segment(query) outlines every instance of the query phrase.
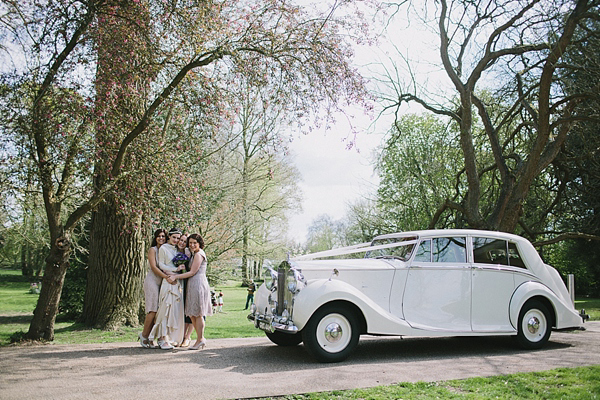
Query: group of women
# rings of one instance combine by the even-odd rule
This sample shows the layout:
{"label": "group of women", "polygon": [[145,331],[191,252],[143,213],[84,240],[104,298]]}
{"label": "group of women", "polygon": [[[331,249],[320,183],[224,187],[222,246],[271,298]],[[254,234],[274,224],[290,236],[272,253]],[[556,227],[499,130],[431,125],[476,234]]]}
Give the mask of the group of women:
{"label": "group of women", "polygon": [[[213,314],[210,296],[210,289],[206,275],[207,261],[203,238],[198,234],[187,235],[176,229],[171,229],[168,233],[163,229],[159,229],[154,232],[152,244],[148,252],[148,260],[150,267],[144,283],[146,315],[143,331],[139,334],[140,344],[145,348],[159,348],[167,350],[172,349],[176,346],[195,350],[202,349],[207,345],[204,335],[205,317]],[[190,338],[194,328],[197,334],[197,341],[190,347]],[[189,258],[189,262],[176,265],[186,259]]]}

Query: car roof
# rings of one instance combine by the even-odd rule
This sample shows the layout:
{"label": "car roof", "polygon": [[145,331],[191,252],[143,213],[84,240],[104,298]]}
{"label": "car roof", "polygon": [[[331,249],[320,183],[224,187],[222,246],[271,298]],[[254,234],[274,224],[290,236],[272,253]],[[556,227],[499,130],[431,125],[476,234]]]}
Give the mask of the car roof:
{"label": "car roof", "polygon": [[414,237],[420,238],[429,237],[438,237],[442,236],[446,237],[451,236],[478,236],[500,238],[515,241],[526,241],[528,240],[520,236],[504,232],[484,230],[468,229],[436,229],[432,230],[421,230],[400,232],[376,236],[373,240],[395,239],[399,238]]}

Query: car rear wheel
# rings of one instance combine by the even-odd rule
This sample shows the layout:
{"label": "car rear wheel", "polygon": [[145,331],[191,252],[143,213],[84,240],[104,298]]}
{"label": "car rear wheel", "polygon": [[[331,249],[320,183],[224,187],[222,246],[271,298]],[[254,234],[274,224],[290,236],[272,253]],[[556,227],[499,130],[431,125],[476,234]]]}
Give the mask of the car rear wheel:
{"label": "car rear wheel", "polygon": [[544,346],[549,339],[551,332],[551,319],[549,311],[544,304],[536,300],[531,300],[524,304],[519,315],[519,321],[517,337],[517,341],[522,348],[529,349],[538,349]]}
{"label": "car rear wheel", "polygon": [[274,343],[280,346],[288,347],[291,346],[296,346],[302,342],[302,335],[299,333],[294,334],[286,333],[278,331],[271,332],[265,332],[266,336]]}
{"label": "car rear wheel", "polygon": [[348,307],[332,306],[327,306],[317,311],[311,318],[303,330],[303,338],[304,344],[308,351],[318,360],[322,362],[338,362],[347,358],[357,345],[360,336],[358,320],[356,316]]}

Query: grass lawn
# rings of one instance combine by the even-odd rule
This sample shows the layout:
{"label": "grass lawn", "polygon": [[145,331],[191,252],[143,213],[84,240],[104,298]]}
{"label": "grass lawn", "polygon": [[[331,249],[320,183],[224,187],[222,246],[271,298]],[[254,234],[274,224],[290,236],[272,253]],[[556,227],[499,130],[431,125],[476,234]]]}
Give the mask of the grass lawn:
{"label": "grass lawn", "polygon": [[595,321],[600,320],[600,299],[580,298],[581,299],[576,299],[575,303],[575,307],[579,312],[581,309],[585,309],[587,314],[590,315],[590,320]]}
{"label": "grass lawn", "polygon": [[[0,346],[9,344],[11,335],[19,331],[27,332],[39,294],[29,294],[29,279],[22,276],[19,270],[0,269]],[[247,291],[238,284],[230,284],[216,287],[224,293],[224,304],[223,311],[207,318],[207,323],[205,335],[210,338],[256,337],[265,335],[260,331],[255,329],[252,323],[247,320],[248,311],[243,309],[245,305]],[[136,341],[142,327],[122,327],[114,331],[103,331],[96,329],[91,329],[81,324],[70,321],[62,321],[59,315],[55,327],[55,339],[53,343],[60,344],[125,342]],[[191,338],[196,337],[195,332]]]}
{"label": "grass lawn", "polygon": [[539,372],[502,375],[491,377],[435,382],[402,383],[365,389],[311,393],[278,397],[277,399],[393,399],[533,399],[600,399],[600,366],[562,368]]}

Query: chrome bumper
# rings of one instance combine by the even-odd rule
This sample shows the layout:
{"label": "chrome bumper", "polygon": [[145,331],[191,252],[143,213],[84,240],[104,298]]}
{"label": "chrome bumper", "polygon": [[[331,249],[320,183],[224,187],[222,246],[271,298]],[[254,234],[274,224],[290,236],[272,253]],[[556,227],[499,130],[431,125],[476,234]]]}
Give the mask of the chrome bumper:
{"label": "chrome bumper", "polygon": [[255,327],[262,330],[266,332],[274,332],[275,330],[282,331],[289,333],[296,333],[300,330],[293,324],[293,322],[284,317],[271,315],[262,315],[257,313],[255,314],[250,314],[247,316],[248,320],[253,321]]}

